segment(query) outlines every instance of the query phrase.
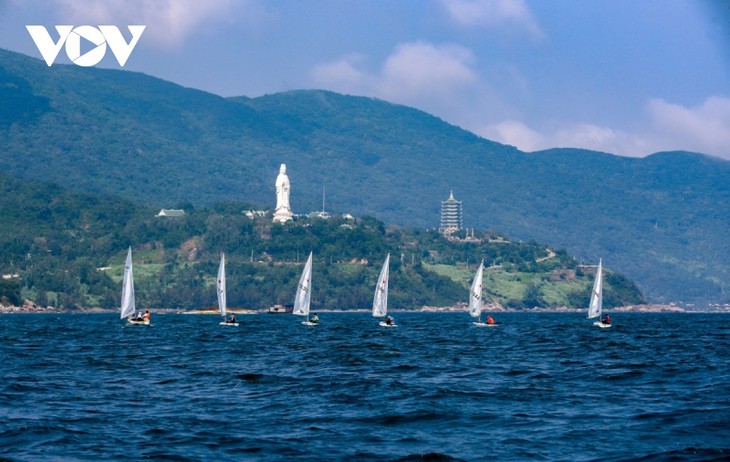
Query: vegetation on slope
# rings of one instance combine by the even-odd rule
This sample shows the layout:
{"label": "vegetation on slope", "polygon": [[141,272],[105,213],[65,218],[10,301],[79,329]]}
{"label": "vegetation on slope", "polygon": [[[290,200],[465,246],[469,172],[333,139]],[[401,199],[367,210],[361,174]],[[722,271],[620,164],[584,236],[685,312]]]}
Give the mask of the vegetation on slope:
{"label": "vegetation on slope", "polygon": [[[20,298],[29,298],[40,304],[69,308],[93,306],[118,307],[124,259],[128,245],[133,247],[137,295],[140,306],[185,309],[211,306],[215,304],[214,280],[221,251],[227,255],[228,301],[233,306],[262,309],[274,304],[290,304],[305,258],[311,250],[315,254],[313,303],[316,308],[348,309],[369,307],[380,266],[387,252],[391,254],[390,304],[393,309],[412,309],[427,305],[445,306],[465,300],[476,265],[482,258],[489,267],[485,282],[487,300],[515,308],[561,306],[585,307],[592,281],[563,250],[554,252],[536,243],[512,243],[487,233],[477,236],[481,241],[449,241],[433,231],[387,227],[375,218],[302,218],[284,225],[272,224],[270,216],[251,220],[242,213],[247,204],[223,203],[196,208],[189,204],[180,204],[187,212],[182,218],[155,217],[157,210],[112,197],[67,191],[51,184],[24,182],[0,173],[0,218],[5,225],[0,229],[0,273],[19,276],[0,283],[0,298],[6,303],[18,303]],[[616,275],[615,282],[607,277],[606,303],[610,306],[643,302],[640,292],[630,282]],[[526,281],[527,289],[512,288],[514,278]]]}

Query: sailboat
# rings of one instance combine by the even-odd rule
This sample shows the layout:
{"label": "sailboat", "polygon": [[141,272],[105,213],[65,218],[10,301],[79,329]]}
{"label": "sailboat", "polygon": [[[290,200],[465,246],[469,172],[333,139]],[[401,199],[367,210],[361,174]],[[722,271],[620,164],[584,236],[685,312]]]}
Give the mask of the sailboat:
{"label": "sailboat", "polygon": [[[312,262],[313,255],[311,251],[306,263],[298,284],[292,313],[295,315],[304,316],[308,316],[310,309],[311,290]],[[317,325],[318,321],[308,319],[302,322],[302,324],[307,325]]]}
{"label": "sailboat", "polygon": [[469,296],[469,314],[478,320],[472,323],[476,326],[483,327],[488,327],[497,326],[497,324],[484,322],[481,321],[482,305],[483,268],[484,270],[483,261],[481,261],[472,283]]}
{"label": "sailboat", "polygon": [[602,317],[602,303],[603,281],[602,259],[599,259],[599,262],[589,304],[587,319],[600,318],[592,324],[601,328],[607,328],[611,327],[611,323],[604,323]]}
{"label": "sailboat", "polygon": [[130,246],[127,254],[123,279],[121,303],[120,315],[120,319],[124,319],[126,318],[129,324],[140,325],[150,325],[149,317],[145,318],[134,316],[136,309],[135,294],[133,278],[133,268],[131,246]]}
{"label": "sailboat", "polygon": [[397,327],[390,316],[387,316],[388,294],[389,264],[389,259],[390,255],[388,253],[382,268],[377,282],[373,301],[372,314],[375,317],[386,317],[387,315],[386,321],[380,321],[379,325],[383,327]]}
{"label": "sailboat", "polygon": [[217,276],[217,281],[216,285],[219,310],[223,320],[218,325],[229,326],[238,326],[239,322],[228,322],[226,319],[227,304],[226,297],[226,286],[225,263],[225,257],[222,253]]}

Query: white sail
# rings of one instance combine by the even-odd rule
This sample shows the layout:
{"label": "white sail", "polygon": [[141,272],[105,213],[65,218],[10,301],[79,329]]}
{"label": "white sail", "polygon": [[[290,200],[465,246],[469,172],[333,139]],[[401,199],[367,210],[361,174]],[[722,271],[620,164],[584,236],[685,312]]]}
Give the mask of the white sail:
{"label": "white sail", "polygon": [[125,267],[123,279],[120,318],[123,319],[132,315],[136,309],[133,276],[133,270],[131,249],[130,245],[125,263]]}
{"label": "white sail", "polygon": [[600,317],[602,312],[602,259],[599,259],[599,264],[597,270],[594,284],[592,292],[588,309],[588,319]]}
{"label": "white sail", "polygon": [[219,310],[224,319],[226,315],[226,286],[225,263],[225,258],[224,254],[222,254],[217,276],[217,283],[216,285]]}
{"label": "white sail", "polygon": [[372,313],[373,317],[383,317],[387,315],[388,292],[389,264],[389,253],[386,258],[378,279],[373,300]]}
{"label": "white sail", "polygon": [[479,317],[482,311],[482,304],[483,266],[483,262],[482,260],[476,273],[471,286],[469,298],[469,314],[473,317]]}
{"label": "white sail", "polygon": [[293,314],[303,316],[308,316],[310,308],[311,287],[312,265],[312,253],[311,251],[299,281],[294,301]]}

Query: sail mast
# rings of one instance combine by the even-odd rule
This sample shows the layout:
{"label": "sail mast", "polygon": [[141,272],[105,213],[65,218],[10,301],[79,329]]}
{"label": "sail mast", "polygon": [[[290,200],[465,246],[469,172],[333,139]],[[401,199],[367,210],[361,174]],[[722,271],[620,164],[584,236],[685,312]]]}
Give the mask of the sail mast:
{"label": "sail mast", "polygon": [[313,254],[311,251],[306,263],[298,284],[294,303],[293,314],[303,316],[309,315],[311,294],[311,284],[312,262]]}
{"label": "sail mast", "polygon": [[374,296],[372,310],[372,315],[375,317],[382,317],[387,315],[389,267],[389,260],[390,254],[387,254],[386,258],[378,279]]}
{"label": "sail mast", "polygon": [[217,276],[217,284],[216,284],[219,309],[222,317],[225,318],[227,309],[226,290],[225,260],[224,254],[221,254],[221,259]]}
{"label": "sail mast", "polygon": [[588,319],[600,317],[602,312],[602,259],[599,259],[599,262],[589,304],[588,313]]}
{"label": "sail mast", "polygon": [[469,314],[473,317],[480,318],[482,310],[482,304],[483,268],[483,260],[482,260],[476,273],[471,286],[469,300]]}
{"label": "sail mast", "polygon": [[123,319],[129,317],[135,312],[136,308],[135,295],[133,277],[133,267],[132,260],[131,247],[130,245],[126,259],[123,280],[121,303],[120,318]]}

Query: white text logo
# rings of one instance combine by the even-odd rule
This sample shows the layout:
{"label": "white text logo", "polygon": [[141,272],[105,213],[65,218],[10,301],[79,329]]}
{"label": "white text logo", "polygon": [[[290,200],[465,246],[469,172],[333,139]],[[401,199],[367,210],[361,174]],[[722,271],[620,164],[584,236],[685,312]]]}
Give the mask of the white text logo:
{"label": "white text logo", "polygon": [[[69,25],[58,25],[54,27],[59,35],[58,42],[54,41],[44,26],[36,25],[26,25],[27,29],[45,61],[49,67],[53,64],[61,48],[65,45],[66,53],[69,59],[78,66],[89,67],[97,64],[103,59],[108,45],[122,68],[123,67],[146,27],[142,25],[133,25],[127,26],[132,38],[127,43],[122,34],[116,26],[102,25],[96,27],[85,25],[76,27]],[[94,48],[81,54],[81,38],[95,45]]]}

